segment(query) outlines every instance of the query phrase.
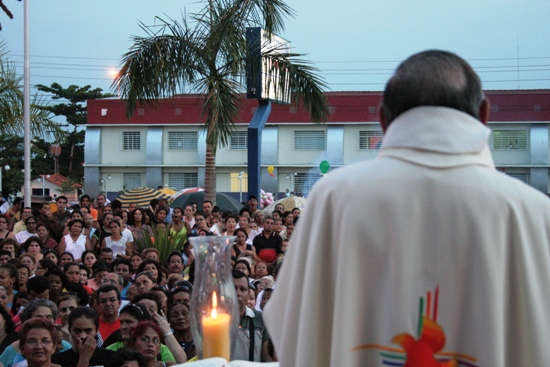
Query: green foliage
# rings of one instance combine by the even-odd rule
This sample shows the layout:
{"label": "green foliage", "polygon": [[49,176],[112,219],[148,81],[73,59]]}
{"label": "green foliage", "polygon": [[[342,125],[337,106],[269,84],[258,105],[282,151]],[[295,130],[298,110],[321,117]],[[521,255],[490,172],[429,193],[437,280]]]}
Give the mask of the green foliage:
{"label": "green foliage", "polygon": [[39,84],[36,85],[37,89],[44,92],[53,93],[52,100],[65,100],[68,102],[47,106],[40,107],[43,109],[50,112],[57,116],[64,116],[69,124],[73,125],[75,133],[78,126],[86,124],[87,118],[86,101],[92,99],[107,98],[115,96],[109,93],[103,93],[103,89],[99,88],[91,89],[93,88],[89,85],[82,87],[75,85],[71,85],[66,88],[57,83],[52,83],[50,87]]}
{"label": "green foliage", "polygon": [[64,195],[68,194],[73,193],[75,189],[74,185],[78,183],[78,182],[73,179],[69,179],[65,181],[64,181],[57,190],[60,193]]}
{"label": "green foliage", "polygon": [[[23,136],[24,132],[24,96],[22,88],[22,76],[17,74],[15,64],[8,59],[8,53],[5,42],[0,41],[0,133],[5,134],[10,134]],[[59,141],[64,141],[64,133],[56,123],[50,119],[50,113],[40,107],[45,104],[45,97],[35,94],[31,102],[30,110],[30,127],[32,137],[48,138],[52,135]]]}
{"label": "green foliage", "polygon": [[[206,157],[205,198],[215,202],[215,160],[216,148],[227,145],[240,111],[246,88],[246,63],[248,55],[246,36],[246,27],[261,27],[271,34],[277,34],[283,30],[286,17],[294,15],[294,11],[283,0],[208,0],[201,11],[179,20],[157,18],[161,25],[151,27],[141,24],[142,29],[147,33],[145,37],[134,36],[132,48],[123,56],[121,69],[112,85],[113,89],[119,90],[123,98],[127,98],[127,115],[131,116],[139,102],[154,106],[162,98],[187,91],[204,94],[202,108],[205,124],[207,148]],[[314,121],[327,121],[329,114],[329,106],[322,90],[326,86],[313,67],[297,59],[298,54],[279,53],[274,50],[269,50],[262,55],[263,62],[270,61],[273,74],[284,76],[273,83],[281,90],[293,90],[292,97],[295,103],[301,102]]]}
{"label": "green foliage", "polygon": [[65,142],[61,147],[63,153],[59,158],[59,173],[73,180],[82,181],[84,174],[84,169],[82,165],[84,161],[84,145],[85,131],[77,131],[78,127],[87,123],[87,109],[86,104],[87,100],[93,99],[113,97],[111,93],[103,93],[101,88],[92,89],[90,85],[79,87],[75,85],[71,85],[66,88],[57,83],[53,83],[50,87],[39,84],[37,86],[38,90],[54,94],[51,99],[56,100],[66,100],[64,102],[49,106],[42,106],[41,110],[52,113],[56,116],[64,116],[69,124],[73,126],[73,131],[67,134]]}
{"label": "green foliage", "polygon": [[160,253],[160,261],[164,266],[168,265],[165,263],[170,252],[177,250],[178,251],[183,252],[186,241],[185,237],[179,240],[175,237],[170,236],[169,230],[165,230],[162,226],[158,228],[153,228],[153,238],[150,237],[147,230],[142,229],[143,239],[141,239],[134,237],[135,244],[140,252],[147,248],[156,248]]}
{"label": "green foliage", "polygon": [[[23,172],[24,168],[24,148],[23,137],[18,135],[0,134],[0,159],[2,170],[2,193],[9,194],[14,194],[20,190],[23,184],[24,176]],[[35,178],[40,174],[48,174],[53,172],[53,160],[47,154],[47,147],[49,144],[42,139],[33,139],[31,147],[32,165],[32,169],[31,178]],[[9,164],[10,170],[2,169]]]}

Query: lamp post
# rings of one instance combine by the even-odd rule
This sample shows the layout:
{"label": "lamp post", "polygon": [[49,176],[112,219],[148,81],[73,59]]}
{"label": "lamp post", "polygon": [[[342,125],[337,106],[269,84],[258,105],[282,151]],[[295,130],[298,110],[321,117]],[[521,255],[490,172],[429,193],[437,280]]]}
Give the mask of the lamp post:
{"label": "lamp post", "polygon": [[110,180],[112,178],[111,175],[108,175],[108,176],[101,179],[100,181],[103,185],[104,191],[107,199],[107,180]]}
{"label": "lamp post", "polygon": [[4,170],[9,171],[11,167],[7,164],[3,167],[3,169],[0,166],[0,197],[2,197],[3,192],[2,188],[3,182],[2,176],[3,170]]}
{"label": "lamp post", "polygon": [[242,204],[242,180],[244,173],[244,171],[241,171],[238,176],[239,181],[240,197],[240,201]]}

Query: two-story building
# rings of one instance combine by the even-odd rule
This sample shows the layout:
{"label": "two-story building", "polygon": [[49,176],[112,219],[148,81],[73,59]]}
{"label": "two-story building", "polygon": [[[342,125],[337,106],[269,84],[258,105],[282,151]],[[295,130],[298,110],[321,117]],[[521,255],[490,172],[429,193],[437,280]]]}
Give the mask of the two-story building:
{"label": "two-story building", "polygon": [[[116,99],[92,100],[88,102],[88,119],[85,148],[85,191],[93,196],[105,190],[112,200],[121,191],[138,187],[150,187],[167,186],[177,190],[184,188],[204,185],[204,167],[206,150],[205,135],[202,130],[204,118],[201,114],[201,95],[182,95],[160,101],[154,108],[145,106],[138,107],[131,118],[127,119],[124,101]],[[292,105],[274,105],[262,135],[261,176],[262,190],[281,194],[287,190],[306,193],[321,176],[319,165],[324,159],[330,163],[331,170],[358,161],[375,157],[382,138],[377,116],[377,108],[383,92],[328,92],[327,96],[332,113],[329,122],[322,124],[312,123],[302,108]],[[550,90],[490,90],[485,92],[491,103],[490,127],[492,131],[489,144],[498,169],[523,181],[546,193],[549,191],[549,158]],[[217,192],[247,192],[247,127],[258,105],[258,100],[243,100],[242,111],[228,146],[218,148],[216,156]],[[268,175],[267,166],[274,166],[273,175]]]}

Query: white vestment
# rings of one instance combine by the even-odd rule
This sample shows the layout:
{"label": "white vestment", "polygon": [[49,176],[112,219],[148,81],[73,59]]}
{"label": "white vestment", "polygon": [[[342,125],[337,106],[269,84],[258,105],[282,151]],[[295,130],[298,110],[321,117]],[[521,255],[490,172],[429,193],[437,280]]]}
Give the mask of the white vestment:
{"label": "white vestment", "polygon": [[[446,336],[446,344],[441,351],[468,366],[493,367],[544,366],[550,363],[550,203],[546,196],[525,184],[495,170],[487,142],[490,132],[482,123],[460,111],[441,107],[418,107],[402,114],[390,125],[376,159],[338,169],[318,182],[309,197],[308,204],[296,226],[277,283],[277,288],[265,308],[264,316],[282,366],[382,366],[391,359],[386,354],[405,355],[391,339],[399,333],[408,333],[417,338],[421,297],[427,310],[427,303]],[[437,312],[434,308],[436,287],[438,291]],[[431,304],[426,294],[431,291]]]}

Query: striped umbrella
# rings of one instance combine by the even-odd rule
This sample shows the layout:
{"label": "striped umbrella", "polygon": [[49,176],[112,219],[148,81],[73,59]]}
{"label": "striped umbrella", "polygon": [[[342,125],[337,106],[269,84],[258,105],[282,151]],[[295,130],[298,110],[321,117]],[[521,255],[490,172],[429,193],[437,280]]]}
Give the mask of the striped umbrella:
{"label": "striped umbrella", "polygon": [[136,188],[127,191],[120,195],[117,199],[121,201],[123,207],[127,207],[130,203],[134,202],[137,203],[138,207],[147,207],[152,199],[169,199],[170,195],[165,194],[155,189],[149,188]]}

